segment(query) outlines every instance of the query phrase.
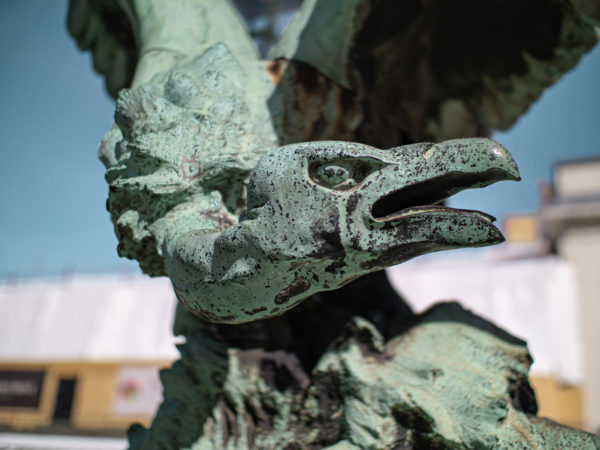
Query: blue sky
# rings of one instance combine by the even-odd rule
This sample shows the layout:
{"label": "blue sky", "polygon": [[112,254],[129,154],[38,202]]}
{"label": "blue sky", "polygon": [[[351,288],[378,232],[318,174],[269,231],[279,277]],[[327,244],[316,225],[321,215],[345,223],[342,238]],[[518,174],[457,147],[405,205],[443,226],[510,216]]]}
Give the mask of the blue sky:
{"label": "blue sky", "polygon": [[[101,78],[93,72],[89,54],[79,52],[64,28],[67,0],[41,1],[21,0],[0,2],[0,55],[3,61],[0,71],[0,148],[2,152],[0,202],[0,279],[39,276],[56,276],[66,272],[138,272],[136,263],[119,258],[115,249],[117,244],[105,205],[107,193],[103,167],[96,156],[97,145],[111,123],[114,105],[104,90]],[[552,165],[556,160],[600,155],[600,47],[582,59],[577,68],[549,90],[509,132],[496,134],[496,139],[510,149],[519,164],[523,178],[521,183],[505,182],[488,188],[459,194],[450,206],[484,210],[500,218],[505,214],[535,210],[538,202],[537,183],[550,178]]]}

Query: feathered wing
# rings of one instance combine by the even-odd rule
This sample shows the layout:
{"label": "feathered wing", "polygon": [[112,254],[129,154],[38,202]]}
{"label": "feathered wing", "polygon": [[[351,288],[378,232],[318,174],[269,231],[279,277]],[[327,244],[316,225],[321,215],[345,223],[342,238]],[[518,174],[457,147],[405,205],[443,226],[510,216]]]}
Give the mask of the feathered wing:
{"label": "feathered wing", "polygon": [[130,86],[139,54],[139,40],[137,22],[131,2],[122,0],[70,0],[67,18],[67,27],[70,34],[76,41],[81,50],[88,50],[92,53],[94,69],[105,77],[105,83],[108,93],[115,99],[120,90]]}
{"label": "feathered wing", "polygon": [[167,70],[179,61],[196,57],[213,44],[222,43],[236,56],[251,60],[257,57],[255,47],[234,7],[226,0],[215,2],[192,0],[179,0],[175,2],[164,0],[70,0],[67,18],[67,28],[82,50],[89,50],[92,54],[95,71],[105,76],[106,88],[115,100],[120,90],[149,81],[154,73],[160,70]]}
{"label": "feathered wing", "polygon": [[[537,0],[524,2],[520,0],[496,0],[483,2],[432,0],[306,0],[269,57],[287,61],[288,71],[296,83],[314,86],[320,74],[337,84],[344,93],[340,98],[350,99],[354,117],[353,140],[384,147],[426,140],[436,140],[486,134],[492,129],[505,129],[512,125],[517,119],[542,92],[576,64],[581,56],[595,44],[600,33],[600,3],[596,0]],[[297,87],[293,93],[286,87],[286,105],[307,104],[307,90]],[[349,109],[337,102],[338,118]],[[307,76],[308,67],[316,68],[316,73]],[[322,122],[323,118],[313,114],[315,123]],[[329,133],[335,130],[321,126],[322,132]],[[301,111],[311,117],[310,107]]]}

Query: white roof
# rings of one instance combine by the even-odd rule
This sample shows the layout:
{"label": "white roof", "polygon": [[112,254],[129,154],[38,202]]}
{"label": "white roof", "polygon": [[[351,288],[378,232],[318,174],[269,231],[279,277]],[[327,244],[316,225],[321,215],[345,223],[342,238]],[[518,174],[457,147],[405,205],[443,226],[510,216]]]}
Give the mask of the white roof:
{"label": "white roof", "polygon": [[169,280],[165,278],[153,279],[139,275],[134,277],[112,276],[79,276],[69,279],[22,281],[0,285],[0,361],[71,361],[92,360],[96,361],[131,360],[172,360],[178,357],[171,330],[176,302]]}
{"label": "white roof", "polygon": [[[171,330],[176,302],[169,280],[165,278],[153,279],[139,275],[134,277],[110,276],[78,276],[69,280],[41,280],[0,285],[0,361],[173,360],[178,357]],[[559,378],[564,382],[576,384],[582,381],[582,347],[579,331],[579,314],[573,270],[567,262],[554,257],[500,261],[471,256],[439,258],[422,257],[389,270],[391,282],[418,312],[441,300],[458,300],[466,307],[527,341],[534,360],[531,373]]]}

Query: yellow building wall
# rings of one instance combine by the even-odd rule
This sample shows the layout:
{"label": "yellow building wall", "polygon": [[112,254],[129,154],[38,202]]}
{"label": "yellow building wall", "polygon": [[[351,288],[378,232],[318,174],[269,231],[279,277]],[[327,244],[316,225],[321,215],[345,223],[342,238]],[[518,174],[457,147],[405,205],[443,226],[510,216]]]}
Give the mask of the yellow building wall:
{"label": "yellow building wall", "polygon": [[580,429],[585,429],[585,422],[583,414],[583,397],[581,387],[563,385],[553,378],[545,377],[531,377],[530,382],[535,392],[538,405],[538,415],[568,426]]}
{"label": "yellow building wall", "polygon": [[503,220],[502,228],[507,241],[512,242],[533,242],[540,238],[539,218],[534,215],[516,215],[510,216]]}
{"label": "yellow building wall", "polygon": [[53,417],[58,389],[60,379],[67,379],[71,378],[77,380],[74,395],[70,422],[74,427],[83,429],[126,430],[131,423],[138,422],[146,426],[150,424],[153,411],[149,411],[148,415],[119,416],[114,413],[113,403],[117,389],[117,377],[120,367],[168,367],[172,362],[163,361],[136,363],[129,361],[128,362],[84,363],[62,363],[58,362],[38,363],[0,363],[0,370],[30,371],[37,370],[45,372],[40,399],[39,408],[0,407],[0,425],[8,426],[17,430],[50,427],[53,423]]}

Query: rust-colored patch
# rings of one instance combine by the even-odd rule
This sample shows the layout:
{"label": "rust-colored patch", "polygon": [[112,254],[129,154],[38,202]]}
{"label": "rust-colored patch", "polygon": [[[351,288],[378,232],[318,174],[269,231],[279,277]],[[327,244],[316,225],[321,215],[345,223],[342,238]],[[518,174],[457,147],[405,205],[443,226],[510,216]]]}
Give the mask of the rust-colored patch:
{"label": "rust-colored patch", "polygon": [[202,166],[200,164],[194,157],[191,158],[183,157],[179,166],[182,175],[181,176],[183,180],[191,180],[199,178],[202,176],[203,172]]}
{"label": "rust-colored patch", "polygon": [[245,314],[250,316],[255,315],[259,313],[267,310],[267,308],[263,306],[249,311],[245,310],[244,312]]}
{"label": "rust-colored patch", "polygon": [[233,225],[234,221],[225,213],[217,210],[210,210],[201,213],[202,216],[210,220],[218,222],[219,224],[220,231],[223,231]]}
{"label": "rust-colored patch", "polygon": [[278,85],[284,72],[288,65],[288,61],[283,59],[277,59],[279,60],[269,61],[265,68],[271,80],[274,85]]}
{"label": "rust-colored patch", "polygon": [[311,287],[311,283],[307,279],[302,277],[298,277],[282,292],[276,296],[274,300],[275,304],[280,305],[285,303],[289,301],[292,297],[302,293],[306,291]]}
{"label": "rust-colored patch", "polygon": [[361,113],[359,101],[352,92],[343,88],[322,74],[312,66],[296,61],[286,61],[285,66],[286,75],[279,80],[280,84],[279,91],[282,97],[282,126],[285,131],[286,143],[315,140],[333,139],[338,140],[353,140],[353,130],[358,126]]}
{"label": "rust-colored patch", "polygon": [[294,64],[294,72],[295,84],[303,87],[305,95],[309,97],[312,96],[319,96],[327,92],[327,87],[330,87],[331,82],[313,67],[307,64],[299,63]]}

